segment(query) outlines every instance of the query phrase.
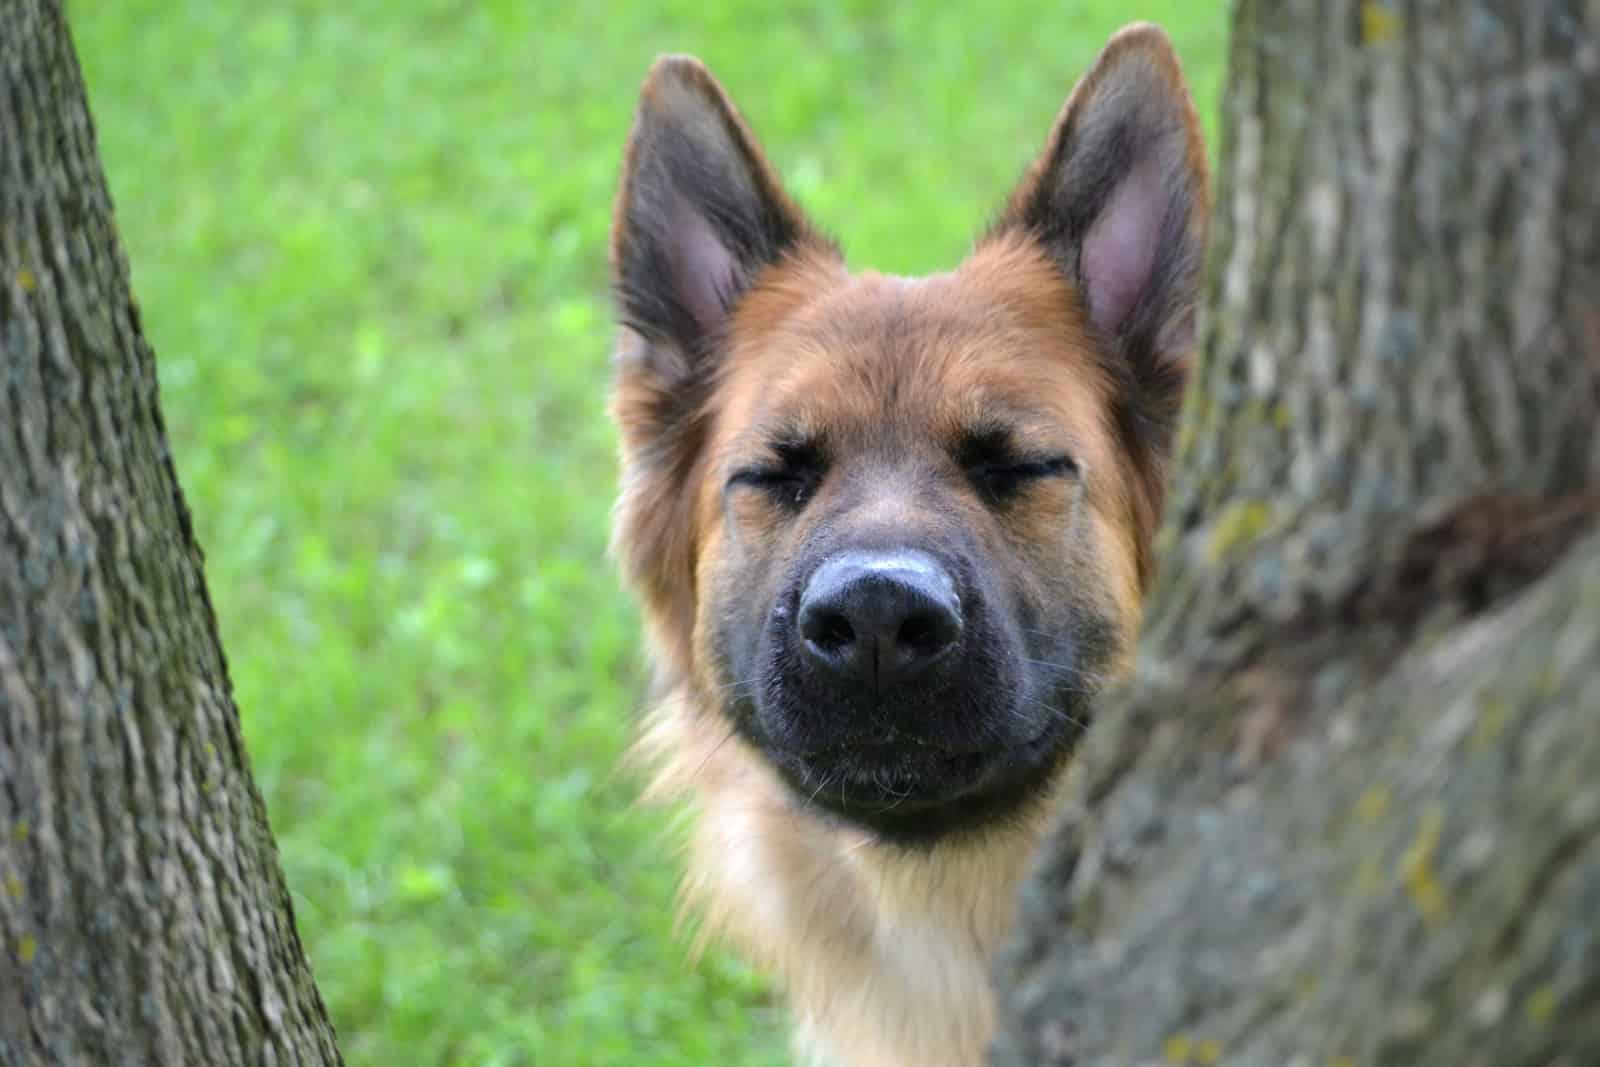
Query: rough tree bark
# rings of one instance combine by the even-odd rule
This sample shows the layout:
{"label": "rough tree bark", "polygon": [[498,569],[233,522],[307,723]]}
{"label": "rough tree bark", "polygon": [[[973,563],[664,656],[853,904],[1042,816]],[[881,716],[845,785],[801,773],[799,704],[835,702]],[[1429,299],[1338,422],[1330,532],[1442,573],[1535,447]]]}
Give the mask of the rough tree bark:
{"label": "rough tree bark", "polygon": [[78,67],[58,0],[5,0],[0,5],[0,1065],[339,1063],[333,1033],[302,950],[262,801],[251,779],[196,543],[171,462],[158,406],[154,364],[133,304]]}
{"label": "rough tree bark", "polygon": [[1600,477],[1600,2],[1577,0],[1238,0],[1235,11],[1225,139],[1198,378],[1186,409],[1156,584],[1134,678],[1106,706],[1085,741],[1067,812],[1025,892],[1022,930],[998,966],[1006,1017],[996,1064],[1467,1065],[1578,1067],[1600,1063]]}

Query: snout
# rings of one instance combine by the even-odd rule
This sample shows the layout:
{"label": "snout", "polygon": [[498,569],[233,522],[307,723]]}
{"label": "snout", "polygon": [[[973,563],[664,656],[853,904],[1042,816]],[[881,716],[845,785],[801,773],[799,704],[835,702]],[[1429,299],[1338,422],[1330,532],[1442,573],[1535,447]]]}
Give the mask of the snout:
{"label": "snout", "polygon": [[[856,542],[819,555],[819,563],[795,566],[785,587],[765,609],[747,713],[736,721],[805,803],[905,844],[929,840],[998,817],[1053,772],[1077,717],[1082,685],[1070,649],[1027,645],[1024,634],[1031,637],[992,564],[966,544],[868,546]],[[1036,664],[1061,664],[1062,678],[1047,677]]]}
{"label": "snout", "polygon": [[889,551],[845,551],[825,561],[811,576],[800,597],[797,620],[802,654],[814,671],[834,684],[875,696],[921,679],[947,660],[960,643],[964,629],[961,603],[954,580],[945,568],[929,554],[913,550]]}

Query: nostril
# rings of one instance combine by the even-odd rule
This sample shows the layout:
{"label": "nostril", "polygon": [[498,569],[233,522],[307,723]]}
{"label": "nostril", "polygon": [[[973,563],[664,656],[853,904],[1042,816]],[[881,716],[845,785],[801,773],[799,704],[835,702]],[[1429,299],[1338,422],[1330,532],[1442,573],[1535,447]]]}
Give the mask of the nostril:
{"label": "nostril", "polygon": [[856,641],[856,633],[850,622],[842,613],[821,611],[809,614],[802,628],[804,637],[821,650],[828,653],[839,653]]}
{"label": "nostril", "polygon": [[902,622],[897,635],[897,644],[918,656],[932,656],[952,644],[958,636],[958,629],[953,619],[931,613],[919,613],[910,616]]}
{"label": "nostril", "polygon": [[959,644],[964,630],[960,601],[949,573],[930,556],[909,550],[895,553],[844,552],[822,563],[806,582],[797,604],[798,653],[820,677],[857,686],[869,685],[875,692],[905,682],[949,659],[948,654]]}
{"label": "nostril", "polygon": [[935,623],[927,616],[913,616],[902,623],[898,635],[898,643],[920,653],[932,652],[944,643],[939,636]]}

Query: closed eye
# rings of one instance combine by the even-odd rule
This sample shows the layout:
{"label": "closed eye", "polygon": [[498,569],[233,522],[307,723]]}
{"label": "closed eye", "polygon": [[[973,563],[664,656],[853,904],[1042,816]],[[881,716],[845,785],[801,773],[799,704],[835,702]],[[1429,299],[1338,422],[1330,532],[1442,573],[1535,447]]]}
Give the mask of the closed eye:
{"label": "closed eye", "polygon": [[785,503],[802,505],[814,490],[813,480],[804,473],[781,468],[753,467],[735,471],[728,479],[726,485],[728,489],[743,487],[753,488],[769,494]]}
{"label": "closed eye", "polygon": [[1081,472],[1075,460],[1066,452],[1038,452],[1024,444],[1010,428],[998,423],[968,428],[954,444],[953,455],[976,489],[993,504],[1003,505],[1033,484],[1044,480],[1078,477]]}
{"label": "closed eye", "polygon": [[768,495],[777,502],[795,509],[803,508],[820,485],[825,468],[820,448],[809,442],[795,444],[784,444],[774,448],[774,460],[736,469],[728,478],[724,488],[731,490],[742,487],[755,489]]}
{"label": "closed eye", "polygon": [[977,487],[990,499],[1003,503],[1008,501],[1034,483],[1048,479],[1072,478],[1077,476],[1079,467],[1070,456],[1057,455],[1037,458],[979,462],[968,467],[969,476]]}

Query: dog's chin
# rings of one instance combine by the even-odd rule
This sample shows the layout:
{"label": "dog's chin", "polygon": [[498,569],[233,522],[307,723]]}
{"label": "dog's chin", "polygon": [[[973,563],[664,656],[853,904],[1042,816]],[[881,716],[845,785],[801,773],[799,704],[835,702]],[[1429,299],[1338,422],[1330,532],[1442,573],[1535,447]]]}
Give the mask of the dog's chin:
{"label": "dog's chin", "polygon": [[1065,717],[1049,722],[1032,738],[981,750],[955,751],[902,735],[870,739],[804,752],[762,745],[765,754],[802,804],[827,818],[852,825],[885,842],[919,848],[992,829],[1014,818],[1050,786],[1079,732]]}

